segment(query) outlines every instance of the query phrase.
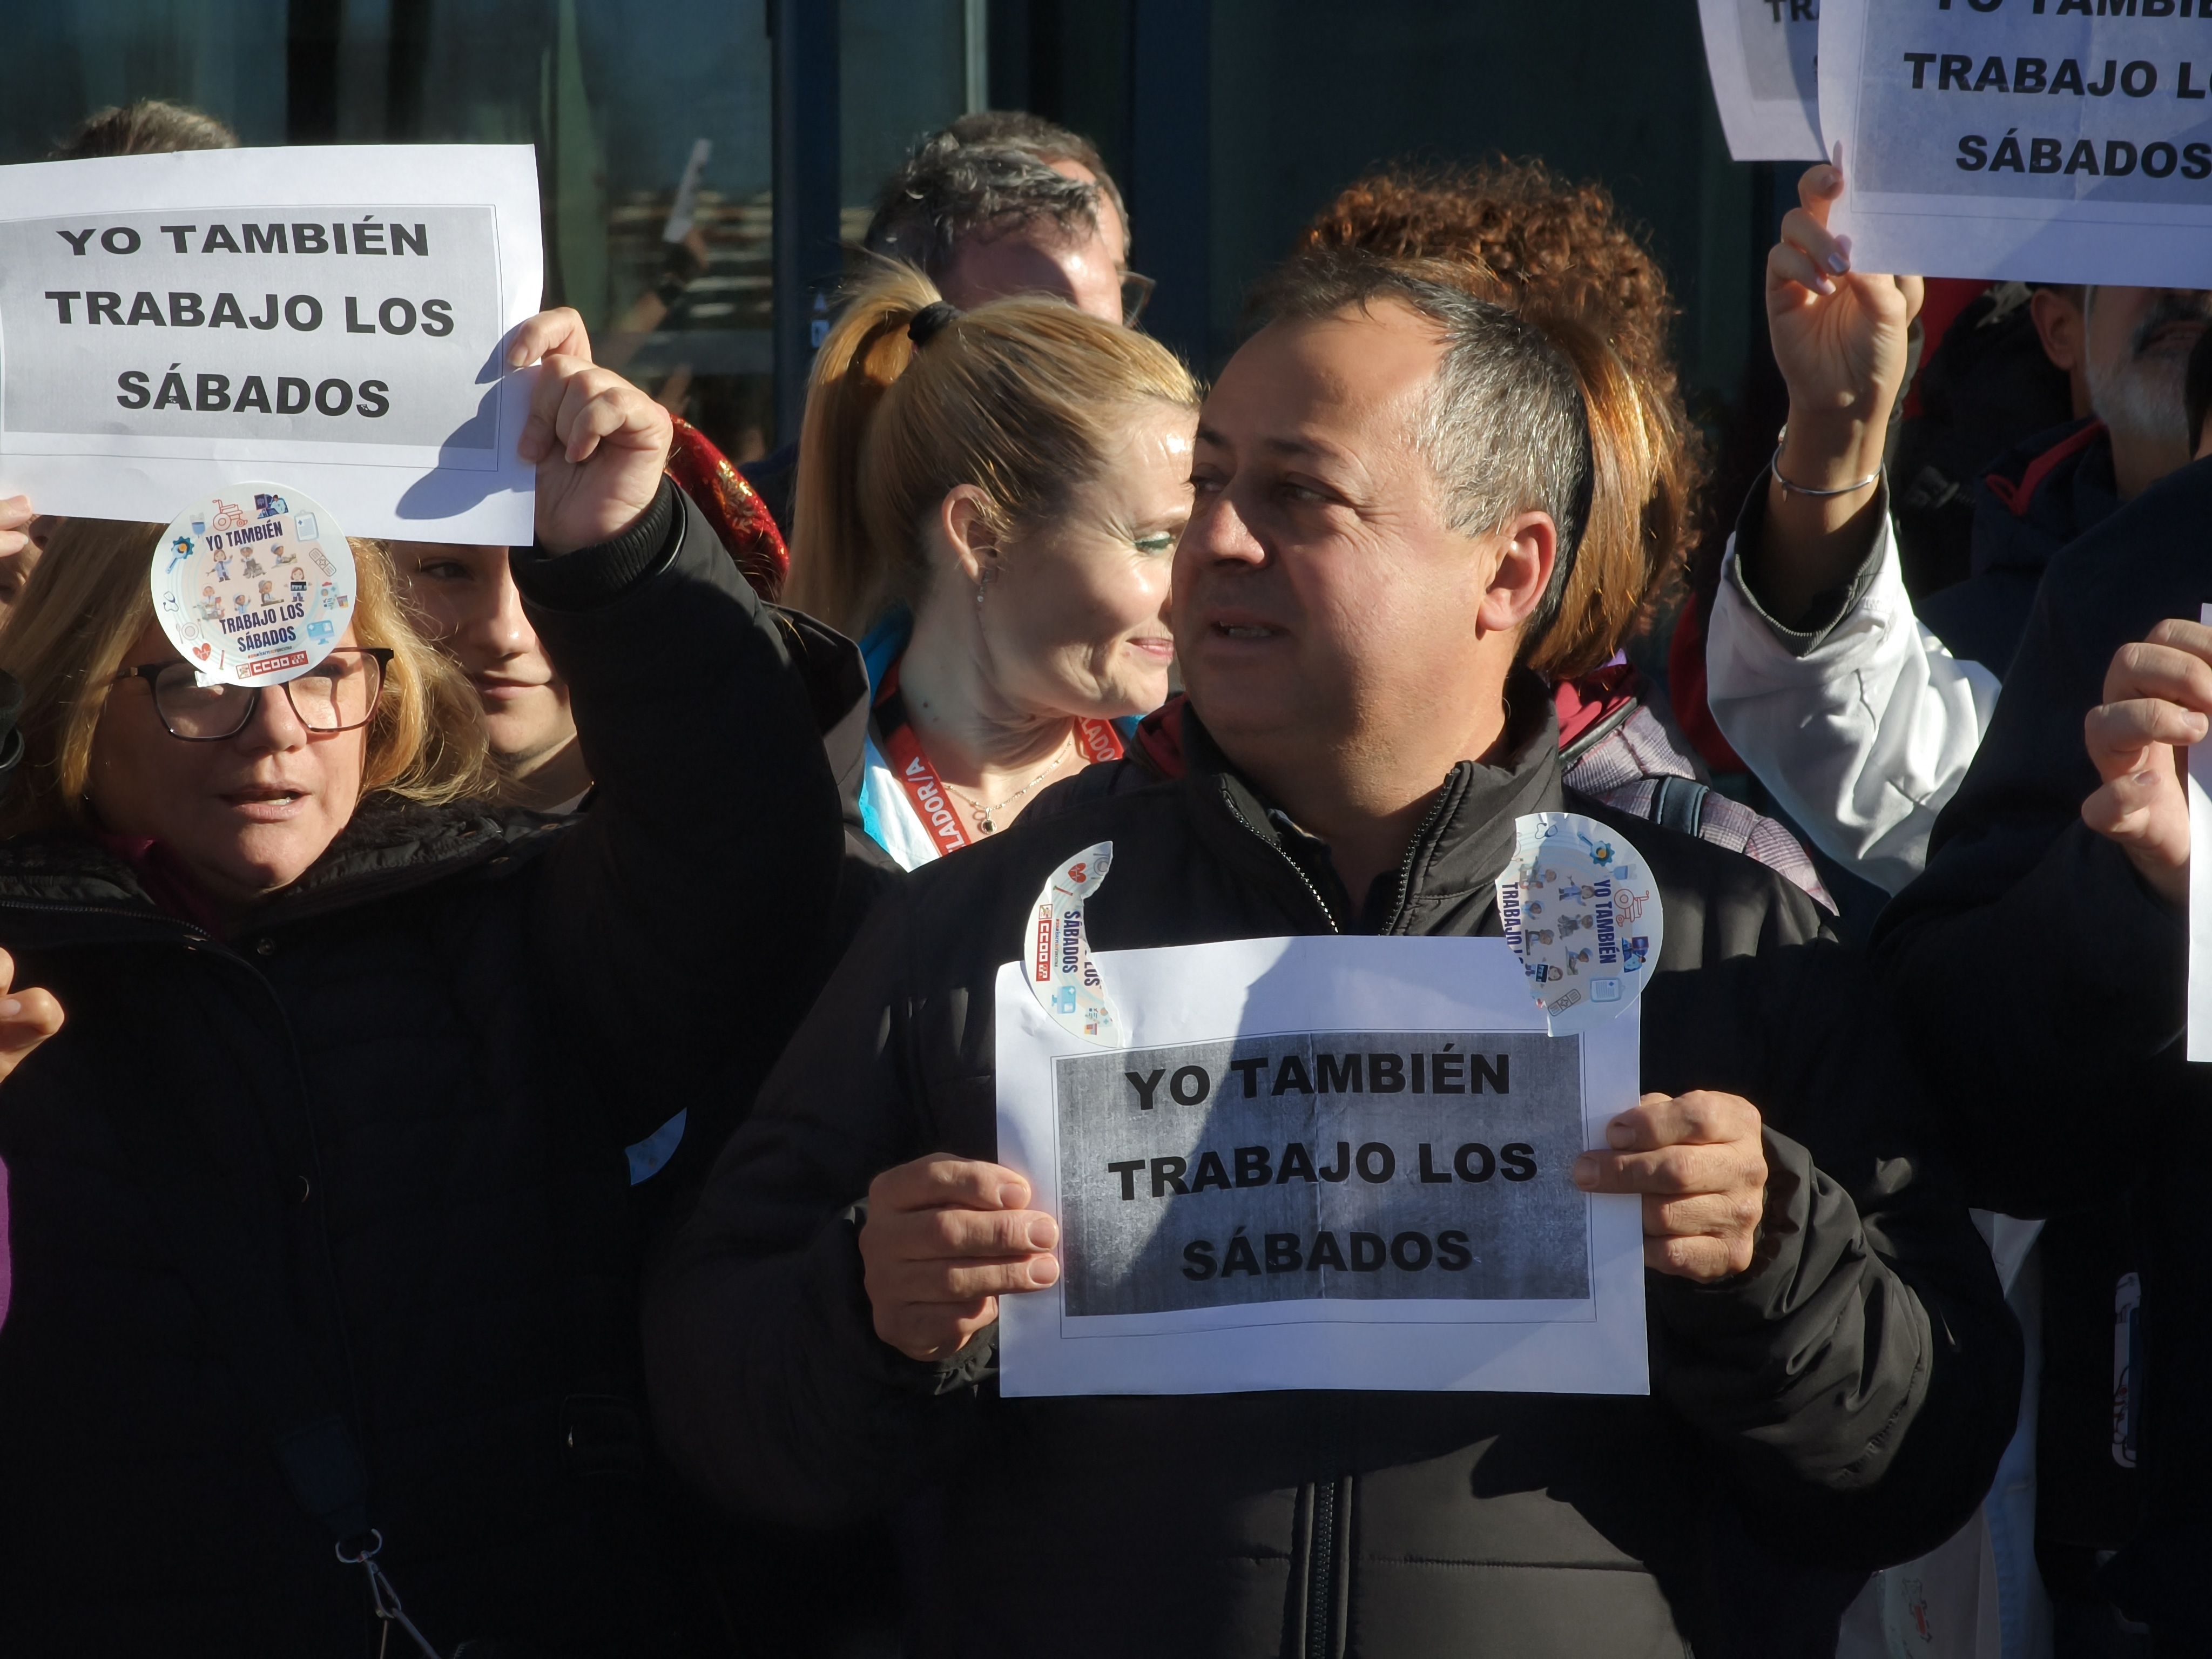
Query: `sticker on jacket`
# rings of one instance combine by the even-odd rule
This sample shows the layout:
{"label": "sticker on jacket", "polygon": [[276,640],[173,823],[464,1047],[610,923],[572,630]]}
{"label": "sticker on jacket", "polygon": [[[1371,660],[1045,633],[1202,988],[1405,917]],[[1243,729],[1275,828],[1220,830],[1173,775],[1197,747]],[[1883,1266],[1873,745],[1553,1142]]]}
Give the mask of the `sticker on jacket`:
{"label": "sticker on jacket", "polygon": [[1569,813],[1538,813],[1517,818],[1516,854],[1497,885],[1497,900],[1506,940],[1518,957],[1554,1036],[1584,1031],[1611,1019],[1640,996],[1659,955],[1662,939],[1662,908],[1656,881],[1639,853],[1617,831],[1587,817]]}
{"label": "sticker on jacket", "polygon": [[1050,1018],[1066,1031],[1103,1047],[1122,1047],[1121,1022],[1091,957],[1085,933],[1085,903],[1101,886],[1112,864],[1113,843],[1109,840],[1089,848],[1053,873],[1039,894],[1033,912],[1031,937],[1024,942],[1030,991]]}
{"label": "sticker on jacket", "polygon": [[250,685],[287,682],[309,672],[325,658],[352,623],[356,588],[354,559],[343,535],[328,511],[296,491],[268,483],[246,481],[191,505],[171,523],[155,549],[149,580],[157,618],[166,636],[199,672],[200,684]]}

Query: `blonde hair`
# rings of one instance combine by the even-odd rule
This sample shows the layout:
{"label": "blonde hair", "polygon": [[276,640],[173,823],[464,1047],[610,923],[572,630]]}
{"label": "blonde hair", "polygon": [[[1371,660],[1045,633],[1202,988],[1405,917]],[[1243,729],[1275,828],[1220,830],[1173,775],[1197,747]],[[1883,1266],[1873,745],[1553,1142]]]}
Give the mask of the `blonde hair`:
{"label": "blonde hair", "polygon": [[887,263],[854,295],[816,357],[802,428],[787,601],[857,636],[894,603],[915,599],[927,585],[921,528],[950,489],[967,483],[985,495],[984,524],[1005,538],[1056,512],[1070,489],[1093,477],[1126,433],[1130,409],[1152,402],[1195,410],[1200,393],[1188,369],[1159,342],[1048,297],[1008,297],[951,317],[918,349],[908,334],[915,317],[943,300],[928,278],[913,267]]}
{"label": "blonde hair", "polygon": [[[20,722],[27,749],[0,817],[0,835],[88,825],[85,798],[96,727],[125,655],[155,618],[147,568],[164,526],[70,518],[62,521],[0,635],[0,667],[22,683],[25,701]],[[362,794],[381,790],[417,803],[441,804],[486,793],[491,780],[478,700],[461,672],[423,639],[406,617],[398,596],[387,550],[378,541],[354,540],[357,585],[352,626],[359,644],[391,649],[380,704],[368,730]]]}

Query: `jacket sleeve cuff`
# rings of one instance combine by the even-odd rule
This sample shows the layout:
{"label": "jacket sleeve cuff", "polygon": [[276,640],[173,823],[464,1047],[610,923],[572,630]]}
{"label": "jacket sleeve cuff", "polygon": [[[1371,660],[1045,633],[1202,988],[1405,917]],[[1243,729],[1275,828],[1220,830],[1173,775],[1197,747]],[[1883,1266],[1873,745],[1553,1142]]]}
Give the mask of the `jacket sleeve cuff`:
{"label": "jacket sleeve cuff", "polygon": [[1751,1265],[1742,1273],[1722,1280],[1705,1284],[1669,1274],[1648,1274],[1650,1300],[1656,1323],[1672,1337],[1702,1344],[1737,1340],[1793,1316],[1801,1293],[1809,1288],[1800,1282],[1807,1265],[1806,1237],[1820,1203],[1825,1179],[1813,1165],[1811,1154],[1802,1145],[1769,1128],[1762,1131],[1763,1152],[1769,1169],[1764,1208]]}
{"label": "jacket sleeve cuff", "polygon": [[685,523],[673,481],[665,478],[648,508],[630,528],[610,541],[556,555],[538,545],[511,551],[511,565],[523,598],[548,610],[573,612],[595,610],[609,605],[636,584],[668,564],[682,544]]}
{"label": "jacket sleeve cuff", "polygon": [[1766,477],[1763,472],[1745,501],[1731,542],[1735,556],[1729,566],[1729,577],[1741,597],[1784,648],[1800,658],[1818,648],[1863,603],[1893,546],[1887,477],[1876,486],[1880,527],[1867,556],[1845,581],[1820,594],[1802,626],[1791,627],[1777,619],[1759,597],[1754,584],[1762,557],[1766,513]]}
{"label": "jacket sleeve cuff", "polygon": [[899,1352],[877,1335],[858,1241],[866,1214],[866,1200],[851,1206],[817,1238],[811,1265],[817,1306],[828,1315],[846,1368],[868,1382],[911,1396],[938,1396],[969,1390],[996,1372],[996,1322],[976,1333],[958,1352],[942,1361],[918,1361]]}

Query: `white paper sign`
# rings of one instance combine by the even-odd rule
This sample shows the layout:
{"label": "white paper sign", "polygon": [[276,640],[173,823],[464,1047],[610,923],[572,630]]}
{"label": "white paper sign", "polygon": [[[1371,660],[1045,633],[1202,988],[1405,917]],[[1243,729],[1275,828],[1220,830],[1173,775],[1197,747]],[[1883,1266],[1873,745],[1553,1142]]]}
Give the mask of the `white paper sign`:
{"label": "white paper sign", "polygon": [[542,263],[535,159],[528,146],[391,146],[191,152],[0,167],[0,495],[23,493],[45,514],[167,521],[185,502],[242,477],[277,477],[323,503],[354,533],[497,544],[531,539],[534,474],[514,457],[532,376],[504,372],[503,341],[539,304]]}
{"label": "white paper sign", "polygon": [[1832,228],[1853,238],[1852,262],[1862,269],[1964,277],[2202,287],[2212,282],[2212,25],[2175,0],[2002,0],[1986,9],[1969,0],[1823,0],[1820,70],[1820,131],[1839,149],[1847,186],[1831,218]]}
{"label": "white paper sign", "polygon": [[1637,1012],[1577,1036],[1549,1036],[1517,959],[1501,939],[1321,937],[1099,953],[1125,1021],[1127,1048],[1104,1051],[1048,1018],[1017,963],[1002,968],[996,987],[999,1158],[1031,1180],[1035,1204],[1060,1220],[1062,1278],[1049,1290],[1000,1302],[1000,1387],[1006,1395],[1208,1393],[1290,1389],[1648,1393],[1640,1204],[1633,1196],[1589,1196],[1571,1184],[1571,1164],[1638,1094]]}
{"label": "white paper sign", "polygon": [[[2190,943],[2187,993],[2187,1059],[2192,1062],[2212,1061],[2212,879],[2203,874],[2212,868],[2212,738],[2191,747],[2186,768],[2191,836]],[[2200,622],[2212,627],[2212,603],[2200,608]]]}
{"label": "white paper sign", "polygon": [[1732,158],[1738,161],[1819,160],[1825,155],[1818,126],[1816,56],[1821,0],[1698,0],[1709,73]]}

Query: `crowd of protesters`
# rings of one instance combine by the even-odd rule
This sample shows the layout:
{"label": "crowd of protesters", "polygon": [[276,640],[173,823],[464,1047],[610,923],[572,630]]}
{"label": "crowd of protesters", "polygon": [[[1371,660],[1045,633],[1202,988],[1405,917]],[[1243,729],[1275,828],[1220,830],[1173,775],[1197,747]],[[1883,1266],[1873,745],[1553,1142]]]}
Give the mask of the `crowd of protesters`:
{"label": "crowd of protesters", "polygon": [[[21,696],[0,797],[0,1650],[11,1655],[890,1655],[2097,1656],[2212,1652],[2190,1561],[2212,1543],[2212,1257],[2189,1185],[2212,1146],[2206,1086],[2182,1060],[2191,830],[2180,758],[2212,716],[2201,538],[2212,512],[2212,292],[2007,286],[1929,338],[1917,276],[1861,272],[1825,223],[1842,177],[1814,167],[1767,263],[1767,314],[1790,418],[1747,501],[1707,501],[1708,449],[1683,404],[1667,276],[1604,192],[1527,162],[1366,177],[1324,205],[1253,298],[1249,333],[1208,385],[1143,330],[1129,214],[1096,147],[1030,115],[989,113],[928,138],[884,188],[792,445],[738,474],[550,310],[515,331],[508,365],[537,369],[521,456],[538,471],[532,546],[356,541],[359,600],[331,656],[283,687],[206,686],[158,626],[144,573],[161,526],[0,511],[0,665]],[[1012,1399],[997,1389],[999,1307],[1060,1279],[1060,1224],[998,1154],[994,984],[1055,868],[1102,841],[1115,860],[1084,924],[1102,951],[1290,935],[1493,936],[1517,818],[1565,809],[1632,836],[1657,879],[1666,930],[1642,1018],[1641,1097],[1572,1167],[1575,1186],[1641,1202],[1651,1376],[1647,1395],[1314,1391]],[[145,104],[96,118],[66,156],[234,143],[195,112]],[[2066,422],[2036,432],[1976,381],[2027,373]],[[1902,453],[1947,457],[1972,518],[1942,519]],[[1838,878],[1893,895],[1868,937],[1838,921]]]}

